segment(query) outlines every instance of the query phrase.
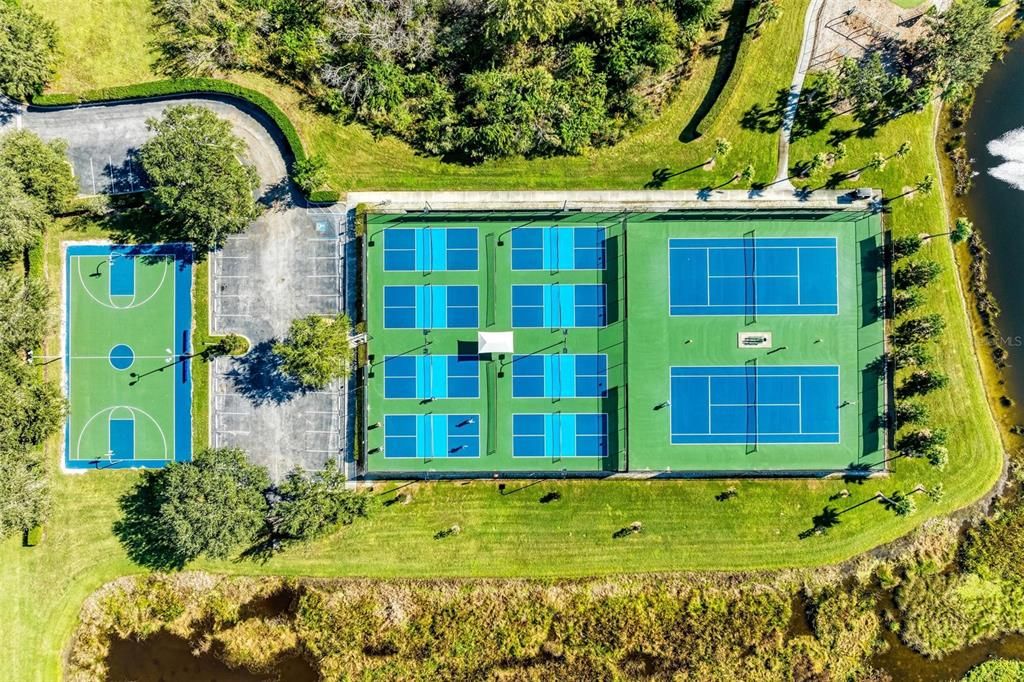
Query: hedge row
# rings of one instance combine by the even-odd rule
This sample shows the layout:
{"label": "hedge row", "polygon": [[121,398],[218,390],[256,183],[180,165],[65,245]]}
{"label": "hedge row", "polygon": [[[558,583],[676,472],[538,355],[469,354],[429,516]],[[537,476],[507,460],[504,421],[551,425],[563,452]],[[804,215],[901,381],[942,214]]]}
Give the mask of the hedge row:
{"label": "hedge row", "polygon": [[703,136],[712,129],[718,117],[722,114],[733,95],[737,87],[739,80],[738,76],[750,51],[750,46],[753,40],[751,27],[749,23],[740,38],[740,44],[735,54],[733,66],[726,83],[720,92],[715,102],[697,128],[698,137]]}
{"label": "hedge row", "polygon": [[[256,91],[225,81],[207,78],[182,78],[92,90],[77,94],[60,93],[39,95],[33,98],[32,105],[44,107],[67,106],[91,103],[182,95],[223,94],[244,100],[258,107],[273,120],[286,139],[295,163],[306,160],[307,155],[297,131],[288,117],[270,98]],[[331,190],[319,190],[307,194],[308,201],[318,203],[332,203],[339,199],[339,193]]]}

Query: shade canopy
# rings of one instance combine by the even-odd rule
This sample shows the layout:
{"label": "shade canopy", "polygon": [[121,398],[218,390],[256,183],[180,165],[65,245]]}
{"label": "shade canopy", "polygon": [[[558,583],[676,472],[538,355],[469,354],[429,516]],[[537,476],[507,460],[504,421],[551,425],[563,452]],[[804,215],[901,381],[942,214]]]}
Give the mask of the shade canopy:
{"label": "shade canopy", "polygon": [[484,332],[478,332],[478,353],[509,353],[514,352],[513,332]]}

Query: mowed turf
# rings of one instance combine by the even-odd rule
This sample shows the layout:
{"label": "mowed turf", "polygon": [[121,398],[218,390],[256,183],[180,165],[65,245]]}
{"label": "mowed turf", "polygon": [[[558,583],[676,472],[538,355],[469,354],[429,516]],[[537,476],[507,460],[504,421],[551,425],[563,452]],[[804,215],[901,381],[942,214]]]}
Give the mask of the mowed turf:
{"label": "mowed turf", "polygon": [[190,302],[191,266],[179,258],[187,252],[182,247],[128,247],[91,244],[68,246],[66,260],[66,387],[70,403],[65,442],[65,464],[68,468],[162,466],[168,461],[189,459],[191,451],[190,380],[189,363],[181,360],[190,349],[191,307]]}

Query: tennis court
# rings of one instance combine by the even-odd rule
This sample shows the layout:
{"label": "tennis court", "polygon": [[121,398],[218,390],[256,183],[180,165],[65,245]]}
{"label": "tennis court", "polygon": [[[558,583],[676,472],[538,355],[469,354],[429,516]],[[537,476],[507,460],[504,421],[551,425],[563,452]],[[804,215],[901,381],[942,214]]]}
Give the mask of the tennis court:
{"label": "tennis court", "polygon": [[439,355],[401,356],[386,356],[384,363],[384,390],[386,399],[415,399],[426,400],[456,398],[480,398],[479,365],[479,356]]}
{"label": "tennis court", "polygon": [[479,414],[391,414],[384,417],[384,456],[388,458],[415,458],[424,459],[449,458],[475,458],[480,456],[480,441]]}
{"label": "tennis court", "polygon": [[607,354],[535,354],[531,355],[514,355],[512,365],[512,394],[514,398],[550,398],[555,399],[585,397],[605,397],[607,389]]}
{"label": "tennis court", "polygon": [[447,271],[472,271],[478,269],[478,230],[474,228],[443,228],[426,227],[422,228],[388,228],[384,230],[384,271],[409,271],[424,272]]}
{"label": "tennis court", "polygon": [[607,455],[607,415],[602,413],[556,413],[552,414],[514,414],[512,427],[513,453],[514,457],[603,457]]}
{"label": "tennis court", "polygon": [[384,287],[384,327],[391,329],[431,329],[478,328],[478,287],[465,285],[390,285]]}
{"label": "tennis court", "polygon": [[512,285],[512,328],[572,328],[601,327],[606,324],[605,284],[529,284],[531,285]]}
{"label": "tennis court", "polygon": [[742,238],[674,238],[669,240],[669,294],[670,314],[674,316],[741,315],[838,315],[837,242],[834,237],[803,237],[757,238],[746,236]]}
{"label": "tennis court", "polygon": [[191,379],[189,366],[191,323],[191,255],[188,245],[127,246],[90,244],[67,246],[65,257],[65,377],[69,406],[65,443],[65,465],[69,468],[160,467],[171,461],[185,461],[191,458]]}
{"label": "tennis court", "polygon": [[605,229],[598,227],[521,227],[513,230],[511,234],[511,267],[515,271],[546,270],[550,271],[573,270],[601,270],[605,268]]}
{"label": "tennis court", "polygon": [[839,366],[760,366],[750,363],[742,366],[707,367],[671,367],[671,444],[839,444]]}

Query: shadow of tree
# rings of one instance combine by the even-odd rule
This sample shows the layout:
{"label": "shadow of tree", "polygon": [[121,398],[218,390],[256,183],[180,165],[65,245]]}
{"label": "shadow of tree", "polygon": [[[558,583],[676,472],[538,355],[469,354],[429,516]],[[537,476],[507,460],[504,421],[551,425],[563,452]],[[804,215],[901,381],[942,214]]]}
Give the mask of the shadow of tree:
{"label": "shadow of tree", "polygon": [[226,375],[234,384],[239,393],[255,405],[274,404],[281,404],[306,391],[298,381],[282,372],[281,367],[281,358],[273,352],[273,340],[267,340],[257,344],[244,356],[233,358],[232,366]]}
{"label": "shadow of tree", "polygon": [[161,527],[159,511],[160,502],[158,492],[159,472],[146,471],[136,485],[118,500],[123,517],[113,524],[113,532],[124,548],[130,560],[139,565],[158,570],[182,569],[188,559],[176,548],[167,541],[168,536]]}
{"label": "shadow of tree", "polygon": [[0,94],[0,125],[6,124],[13,120],[20,110],[20,105],[16,102]]}

